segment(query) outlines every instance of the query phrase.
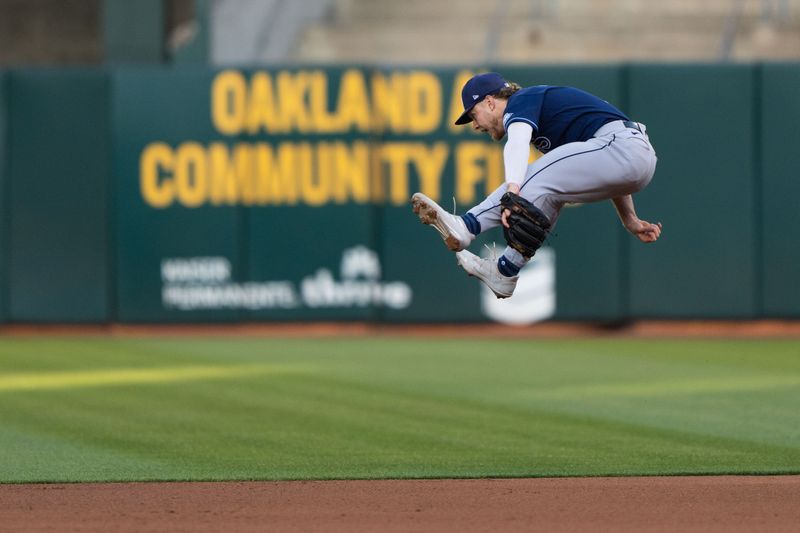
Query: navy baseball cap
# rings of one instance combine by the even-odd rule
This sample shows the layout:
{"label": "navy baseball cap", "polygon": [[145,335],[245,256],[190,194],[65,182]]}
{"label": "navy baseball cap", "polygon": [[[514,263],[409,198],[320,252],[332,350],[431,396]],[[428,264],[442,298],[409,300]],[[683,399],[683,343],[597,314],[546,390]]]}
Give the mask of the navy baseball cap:
{"label": "navy baseball cap", "polygon": [[472,118],[468,115],[472,108],[483,100],[488,95],[494,94],[510,84],[498,73],[490,72],[476,75],[466,82],[462,90],[462,102],[464,107],[464,111],[456,121],[455,125],[462,125],[471,122]]}

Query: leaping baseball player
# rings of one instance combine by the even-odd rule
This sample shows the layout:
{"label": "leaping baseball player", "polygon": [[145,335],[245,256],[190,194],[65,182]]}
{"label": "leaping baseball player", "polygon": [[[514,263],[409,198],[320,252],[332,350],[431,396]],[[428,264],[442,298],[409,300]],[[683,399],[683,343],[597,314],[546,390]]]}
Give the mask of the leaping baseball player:
{"label": "leaping baseball player", "polygon": [[[479,278],[500,298],[510,297],[514,292],[520,271],[534,255],[555,225],[562,207],[568,203],[585,203],[611,199],[625,228],[642,242],[655,242],[661,234],[661,222],[654,224],[638,218],[631,195],[646,187],[654,175],[657,159],[644,125],[630,120],[624,113],[600,98],[576,88],[542,85],[523,88],[507,81],[498,73],[484,73],[472,77],[462,88],[463,112],[456,122],[457,126],[472,122],[473,129],[489,134],[496,142],[508,136],[504,149],[505,183],[461,217],[451,214],[420,192],[412,196],[412,209],[424,224],[431,225],[440,233],[448,248],[456,253],[458,263],[469,275]],[[499,258],[482,258],[466,250],[479,233],[501,225],[508,245]],[[528,166],[530,143],[544,155]]]}

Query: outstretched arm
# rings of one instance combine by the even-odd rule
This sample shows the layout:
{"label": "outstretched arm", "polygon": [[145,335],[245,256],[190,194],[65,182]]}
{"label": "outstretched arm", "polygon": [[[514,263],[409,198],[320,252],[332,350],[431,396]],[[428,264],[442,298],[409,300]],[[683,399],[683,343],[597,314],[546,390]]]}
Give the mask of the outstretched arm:
{"label": "outstretched arm", "polygon": [[659,222],[655,224],[639,219],[635,212],[633,200],[631,195],[627,195],[612,199],[622,223],[627,230],[641,241],[647,243],[656,241],[660,236],[663,225]]}
{"label": "outstretched arm", "polygon": [[[530,153],[530,141],[533,129],[530,125],[522,122],[516,122],[509,125],[507,132],[508,137],[504,149],[505,180],[507,185],[507,191],[516,194],[520,193],[521,184],[523,183]],[[501,215],[501,220],[504,227],[508,227],[507,217],[510,211],[504,209]]]}

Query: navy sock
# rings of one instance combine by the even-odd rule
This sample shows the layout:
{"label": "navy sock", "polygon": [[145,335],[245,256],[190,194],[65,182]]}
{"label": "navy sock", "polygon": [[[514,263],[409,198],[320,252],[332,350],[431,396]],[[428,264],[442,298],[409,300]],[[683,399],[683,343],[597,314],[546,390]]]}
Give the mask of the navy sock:
{"label": "navy sock", "polygon": [[464,221],[469,232],[477,236],[481,231],[481,227],[480,223],[476,217],[470,213],[468,213],[461,216],[462,220]]}
{"label": "navy sock", "polygon": [[511,263],[503,254],[498,260],[498,269],[503,276],[510,277],[516,276],[519,272],[521,268]]}

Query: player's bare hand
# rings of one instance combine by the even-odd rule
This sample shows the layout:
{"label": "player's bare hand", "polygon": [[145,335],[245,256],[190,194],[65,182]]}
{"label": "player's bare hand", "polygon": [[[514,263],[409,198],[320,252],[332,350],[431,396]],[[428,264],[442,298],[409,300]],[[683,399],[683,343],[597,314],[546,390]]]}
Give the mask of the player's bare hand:
{"label": "player's bare hand", "polygon": [[[504,209],[501,214],[501,222],[504,227],[509,229],[509,224],[507,218],[511,213],[509,209]],[[507,192],[510,192],[519,195],[520,191],[520,186],[515,183],[508,183],[507,188]]]}
{"label": "player's bare hand", "polygon": [[504,208],[501,214],[501,221],[502,225],[506,228],[509,228],[509,224],[507,219],[510,214],[511,214],[510,210]]}
{"label": "player's bare hand", "polygon": [[633,218],[625,222],[625,226],[627,230],[641,241],[646,243],[655,242],[660,237],[662,229],[662,224],[659,222],[654,224],[637,218]]}

